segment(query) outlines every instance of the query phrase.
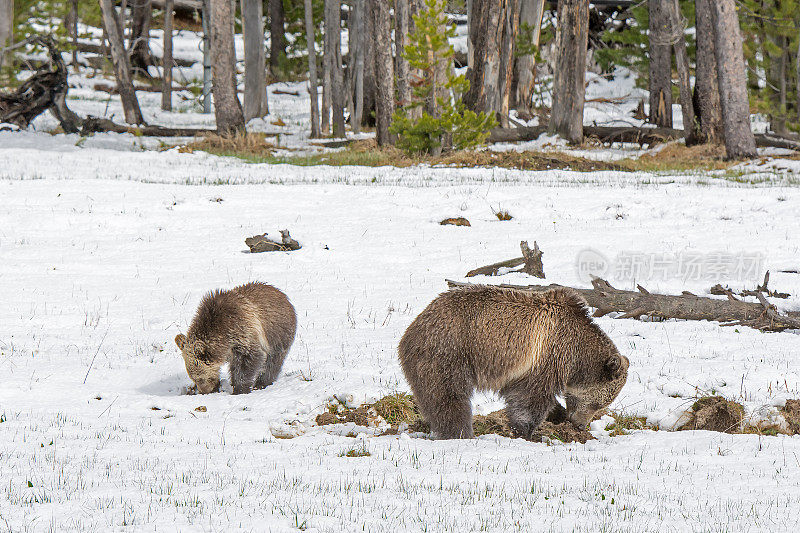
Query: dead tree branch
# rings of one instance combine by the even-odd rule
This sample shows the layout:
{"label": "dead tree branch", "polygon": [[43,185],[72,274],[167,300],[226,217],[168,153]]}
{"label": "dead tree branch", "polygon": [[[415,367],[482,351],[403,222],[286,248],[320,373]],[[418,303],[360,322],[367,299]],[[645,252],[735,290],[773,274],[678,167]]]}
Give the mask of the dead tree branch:
{"label": "dead tree branch", "polygon": [[532,251],[529,247],[527,241],[521,241],[520,246],[523,256],[478,268],[467,273],[465,277],[473,277],[479,275],[495,276],[499,274],[500,270],[505,268],[512,269],[523,264],[523,268],[515,270],[510,270],[503,273],[518,272],[523,272],[539,278],[544,279],[545,275],[543,269],[542,257],[543,253],[539,248],[536,240]]}
{"label": "dead tree branch", "polygon": [[[686,292],[680,295],[667,295],[651,293],[640,287],[638,291],[617,290],[604,279],[594,278],[591,289],[573,288],[586,299],[589,306],[595,309],[594,316],[598,317],[613,313],[622,313],[615,318],[636,318],[698,320],[716,321],[727,326],[746,326],[765,331],[781,331],[789,329],[800,329],[800,318],[790,315],[782,315],[769,303],[761,292],[756,293],[760,303],[743,302],[729,293],[726,300],[703,297]],[[503,284],[499,287],[538,292],[563,287],[557,284],[527,286]],[[450,288],[470,285],[471,284],[446,280]]]}

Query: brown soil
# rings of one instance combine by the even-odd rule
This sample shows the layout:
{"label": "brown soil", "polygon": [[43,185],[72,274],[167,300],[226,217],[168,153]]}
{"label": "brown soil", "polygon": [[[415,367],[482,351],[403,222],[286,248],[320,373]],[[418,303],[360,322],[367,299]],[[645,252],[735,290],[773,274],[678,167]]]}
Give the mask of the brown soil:
{"label": "brown soil", "polygon": [[800,400],[795,399],[791,399],[786,401],[785,405],[781,412],[787,423],[792,434],[800,434]]}
{"label": "brown soil", "polygon": [[467,227],[471,226],[470,222],[466,218],[462,217],[458,217],[454,218],[447,218],[441,221],[439,225],[448,225],[463,226],[467,226]]}
{"label": "brown soil", "polygon": [[737,433],[741,431],[744,415],[744,408],[739,404],[719,396],[708,396],[698,399],[693,405],[689,420],[677,429],[680,430],[704,430],[731,433]]}

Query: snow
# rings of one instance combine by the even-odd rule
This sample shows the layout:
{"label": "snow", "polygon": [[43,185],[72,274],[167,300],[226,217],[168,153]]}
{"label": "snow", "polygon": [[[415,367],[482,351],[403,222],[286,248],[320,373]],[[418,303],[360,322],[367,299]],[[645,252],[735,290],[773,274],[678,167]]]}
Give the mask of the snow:
{"label": "snow", "polygon": [[[628,382],[611,409],[640,417],[659,428],[610,437],[607,417],[591,425],[597,439],[586,444],[534,443],[491,435],[467,441],[431,441],[420,435],[376,436],[374,430],[353,425],[317,427],[313,419],[334,401],[354,406],[408,388],[396,359],[396,344],[408,324],[447,284],[473,268],[517,255],[519,240],[537,241],[543,251],[548,283],[586,286],[575,261],[588,248],[611,260],[625,254],[761,253],[773,287],[791,295],[775,304],[783,311],[800,310],[800,275],[780,272],[800,268],[798,162],[776,154],[736,167],[737,173],[534,172],[491,168],[373,168],[250,164],[199,152],[186,153],[129,134],[49,135],[55,121],[45,115],[27,132],[0,131],[0,372],[0,524],[12,531],[473,531],[794,531],[800,506],[800,438],[671,431],[697,396],[714,393],[742,402],[750,421],[782,422],[776,409],[800,395],[800,335],[795,331],[769,334],[707,322],[650,322],[604,317],[596,320],[631,362]],[[255,280],[268,281],[288,293],[300,316],[297,338],[276,384],[248,395],[232,396],[226,376],[221,394],[186,396],[189,380],[172,338],[187,327],[204,292]],[[301,84],[270,86],[272,115],[249,126],[266,131],[281,129],[287,147],[307,149],[307,93]],[[608,279],[617,286],[677,294],[684,290],[705,295],[718,280],[736,289],[754,287],[763,273],[726,279],[650,275],[633,280],[617,279],[613,270]],[[139,93],[147,120],[166,125],[213,126],[213,117],[200,114],[194,101],[179,103],[175,113],[158,112],[159,94]],[[69,104],[78,113],[121,117],[118,99],[90,89],[95,80],[75,76]],[[244,238],[288,228],[304,248],[292,253],[247,254]],[[638,95],[632,88],[596,81],[596,96],[631,96],[620,112],[598,104],[596,119],[622,117]],[[495,394],[477,394],[474,411],[486,414],[503,406]],[[536,283],[521,273],[469,281]],[[472,227],[439,226],[440,219],[467,216]],[[585,151],[610,160],[625,152],[617,148]],[[500,207],[515,217],[501,223],[492,213]],[[273,94],[278,87],[300,91],[300,97]],[[364,457],[343,456],[353,448],[370,452]],[[279,116],[288,126],[271,124]]]}

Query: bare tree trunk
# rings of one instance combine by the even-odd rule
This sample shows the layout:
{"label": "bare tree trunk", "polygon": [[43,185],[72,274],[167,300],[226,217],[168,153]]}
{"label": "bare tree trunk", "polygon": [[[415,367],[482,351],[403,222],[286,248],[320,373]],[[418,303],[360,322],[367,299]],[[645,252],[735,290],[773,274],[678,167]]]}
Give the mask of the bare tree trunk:
{"label": "bare tree trunk", "polygon": [[375,124],[376,96],[377,93],[375,71],[375,63],[376,45],[375,40],[374,17],[375,2],[372,0],[364,0],[363,24],[364,34],[364,61],[365,67],[364,71],[363,94],[362,125],[369,126]]}
{"label": "bare tree trunk", "polygon": [[214,107],[217,129],[220,134],[226,135],[245,131],[245,123],[242,109],[237,94],[236,69],[236,58],[234,44],[234,19],[232,2],[228,0],[211,0],[211,48],[212,76]]}
{"label": "bare tree trunk", "polygon": [[350,52],[353,71],[352,77],[353,83],[353,106],[351,110],[351,126],[354,133],[360,133],[362,122],[364,102],[365,47],[367,39],[365,33],[365,0],[354,0],[350,31],[355,33],[353,34],[355,46]]}
{"label": "bare tree trunk", "polygon": [[372,5],[374,56],[375,61],[374,68],[374,74],[376,85],[376,138],[379,145],[394,144],[393,136],[388,132],[394,110],[394,76],[390,37],[390,15],[388,2],[384,0],[367,0]]}
{"label": "bare tree trunk", "polygon": [[248,121],[254,118],[262,117],[268,113],[266,106],[266,68],[264,44],[263,5],[262,0],[241,0],[242,19],[244,38],[245,72],[244,105],[244,120]]}
{"label": "bare tree trunk", "polygon": [[[770,128],[772,132],[782,135],[787,134],[786,121],[786,107],[787,101],[786,94],[787,84],[786,86],[788,43],[786,38],[781,35],[777,35],[770,38],[776,49],[780,51],[780,58],[772,57],[770,67],[767,73],[767,88],[770,95],[771,106],[770,113]],[[766,55],[773,55],[766,51],[765,51]]]}
{"label": "bare tree trunk", "polygon": [[796,72],[796,96],[797,100],[796,104],[797,118],[799,124],[800,122],[800,35],[798,38],[798,48],[796,58],[796,64],[795,68]]}
{"label": "bare tree trunk", "polygon": [[551,133],[557,133],[571,143],[580,144],[583,140],[583,114],[584,108],[586,59],[588,40],[589,0],[560,0],[558,8],[557,52],[553,90],[553,103],[550,122],[548,128]]}
{"label": "bare tree trunk", "polygon": [[312,0],[304,0],[305,18],[305,24],[307,43],[309,70],[309,89],[311,113],[311,138],[318,138],[321,134],[320,129],[319,104],[317,88],[318,86],[317,65],[315,45],[315,27],[313,19],[313,13]]}
{"label": "bare tree trunk", "polygon": [[650,55],[649,72],[649,88],[650,122],[662,127],[672,127],[671,60],[670,4],[671,0],[652,0],[648,2],[649,12],[649,51]]}
{"label": "bare tree trunk", "polygon": [[281,69],[281,67],[285,60],[287,43],[285,35],[285,20],[283,2],[282,0],[269,0],[270,34],[270,65],[273,75],[277,75]]}
{"label": "bare tree trunk", "polygon": [[[69,37],[72,42],[72,64],[77,67],[78,63],[77,60],[78,28],[78,0],[70,0],[70,9],[66,18],[65,24]],[[2,47],[2,43],[0,41],[0,47]]]}
{"label": "bare tree trunk", "polygon": [[148,67],[154,63],[151,56],[149,45],[150,31],[152,12],[152,0],[133,0],[132,5],[133,9],[131,27],[131,42],[130,57],[132,68],[142,72],[146,76],[148,76]]}
{"label": "bare tree trunk", "polygon": [[328,46],[325,50],[325,58],[328,63],[329,75],[330,104],[332,109],[333,121],[332,133],[334,137],[345,137],[344,114],[344,87],[341,50],[341,0],[325,0],[325,42]]}
{"label": "bare tree trunk", "polygon": [[11,52],[3,52],[2,49],[11,46],[13,43],[13,14],[14,10],[13,5],[13,0],[0,0],[0,67],[4,66],[4,58],[6,55],[11,56]]}
{"label": "bare tree trunk", "polygon": [[145,124],[132,83],[129,59],[123,44],[119,21],[112,0],[99,0],[102,12],[104,25],[107,33],[114,65],[117,82],[117,87],[122,103],[126,122],[130,124]]}
{"label": "bare tree trunk", "polygon": [[162,110],[168,111],[172,111],[172,101],[171,103],[173,75],[172,77],[173,59],[173,53],[172,38],[173,28],[174,0],[165,0],[164,4],[163,49],[162,67],[163,69],[163,81],[162,102],[161,106]]}
{"label": "bare tree trunk", "polygon": [[749,101],[747,91],[741,32],[734,0],[717,0],[713,5],[712,13],[715,31],[715,48],[719,81],[719,87],[725,137],[726,154],[729,159],[750,158],[757,156],[756,144],[750,125]]}
{"label": "bare tree trunk", "polygon": [[468,30],[467,35],[467,66],[469,70],[474,67],[474,55],[475,37],[478,33],[473,31],[473,26],[474,20],[472,15],[473,9],[473,0],[467,0],[466,3],[467,25]]}
{"label": "bare tree trunk", "polygon": [[[533,53],[520,56],[517,56],[515,63],[515,78],[516,82],[512,105],[525,114],[530,116],[533,93],[535,83],[536,57]],[[545,4],[545,0],[521,0],[520,9],[520,32],[528,31],[531,44],[538,48],[541,34],[541,27]]]}
{"label": "bare tree trunk", "polygon": [[682,16],[678,0],[671,0],[670,14],[672,34],[678,74],[683,123],[683,128],[685,132],[687,146],[696,142],[697,136],[696,132],[695,115],[690,77],[690,69],[684,34],[686,20]]}
{"label": "bare tree trunk", "polygon": [[322,81],[322,132],[326,133],[330,132],[330,120],[332,104],[332,98],[333,68],[334,60],[332,50],[332,33],[329,28],[330,24],[329,17],[329,3],[333,0],[325,0],[323,14],[323,51],[322,66],[323,70]]}
{"label": "bare tree trunk", "polygon": [[404,52],[409,40],[410,13],[409,12],[409,0],[395,0],[395,27],[396,67],[397,87],[399,105],[403,106],[410,102],[411,98],[411,86],[409,77],[410,73],[408,60],[404,56]]}
{"label": "bare tree trunk", "polygon": [[695,0],[696,26],[696,66],[695,103],[700,125],[700,136],[704,142],[721,142],[724,138],[716,61],[714,31],[713,21],[711,11],[711,0]]}
{"label": "bare tree trunk", "polygon": [[519,25],[519,0],[473,0],[472,5],[470,35],[474,45],[473,67],[468,70],[467,77],[470,82],[470,88],[463,100],[468,107],[479,112],[495,113],[502,127],[508,127],[508,112],[511,82],[513,73],[513,48]]}

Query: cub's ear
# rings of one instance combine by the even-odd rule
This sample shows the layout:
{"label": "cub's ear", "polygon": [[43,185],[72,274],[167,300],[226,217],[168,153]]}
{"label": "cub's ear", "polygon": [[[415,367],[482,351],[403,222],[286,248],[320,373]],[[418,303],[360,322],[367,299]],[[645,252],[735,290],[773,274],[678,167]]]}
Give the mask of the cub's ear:
{"label": "cub's ear", "polygon": [[186,344],[187,340],[186,336],[183,334],[178,334],[175,338],[174,340],[176,344],[182,352]]}
{"label": "cub's ear", "polygon": [[619,354],[614,354],[609,357],[605,363],[605,367],[609,373],[613,380],[621,376],[623,372],[623,368],[622,359]]}

